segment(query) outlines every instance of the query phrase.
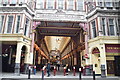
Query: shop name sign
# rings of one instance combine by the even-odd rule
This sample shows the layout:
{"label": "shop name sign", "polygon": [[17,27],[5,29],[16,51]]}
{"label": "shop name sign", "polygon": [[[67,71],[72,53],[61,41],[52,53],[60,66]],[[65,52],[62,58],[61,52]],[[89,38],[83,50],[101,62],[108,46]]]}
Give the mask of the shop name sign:
{"label": "shop name sign", "polygon": [[63,14],[51,14],[45,13],[47,14],[37,14],[37,16],[33,19],[39,19],[45,21],[43,20],[48,20],[46,21],[51,20],[56,20],[59,21],[57,20],[61,21],[59,20],[64,21],[85,21],[84,18],[84,16],[82,15],[77,15]]}
{"label": "shop name sign", "polygon": [[106,44],[105,47],[107,53],[120,53],[120,44]]}

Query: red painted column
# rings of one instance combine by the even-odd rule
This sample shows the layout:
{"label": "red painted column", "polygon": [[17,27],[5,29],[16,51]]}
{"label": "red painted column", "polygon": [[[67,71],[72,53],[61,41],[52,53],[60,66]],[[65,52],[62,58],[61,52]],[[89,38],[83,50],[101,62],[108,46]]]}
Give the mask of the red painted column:
{"label": "red painted column", "polygon": [[56,67],[54,65],[54,77],[56,74]]}
{"label": "red painted column", "polygon": [[66,67],[64,67],[64,77],[66,74]]}
{"label": "red painted column", "polygon": [[74,66],[73,68],[73,76],[75,76],[76,75],[75,68]]}
{"label": "red painted column", "polygon": [[36,28],[39,23],[40,25],[40,22],[33,22],[32,33],[31,37],[32,35],[32,43],[30,52],[33,53],[34,46],[34,42],[35,32],[35,28]]}

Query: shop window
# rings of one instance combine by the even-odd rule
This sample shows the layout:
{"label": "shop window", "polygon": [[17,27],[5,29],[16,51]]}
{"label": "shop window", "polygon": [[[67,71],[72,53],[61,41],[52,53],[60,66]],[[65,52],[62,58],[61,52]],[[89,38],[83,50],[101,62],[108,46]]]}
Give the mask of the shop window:
{"label": "shop window", "polygon": [[5,17],[0,15],[0,33],[2,33],[3,24],[4,18]]}

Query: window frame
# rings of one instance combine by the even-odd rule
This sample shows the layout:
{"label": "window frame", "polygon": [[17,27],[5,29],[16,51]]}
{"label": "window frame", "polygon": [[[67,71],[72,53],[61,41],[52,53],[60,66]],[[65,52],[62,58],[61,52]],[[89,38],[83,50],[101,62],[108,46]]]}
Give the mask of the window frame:
{"label": "window frame", "polygon": [[[116,34],[115,21],[115,19],[113,18],[108,18],[108,25],[109,36],[115,36]],[[111,35],[110,31],[111,33],[110,26],[113,26],[114,30],[114,35]],[[112,23],[111,25],[109,20],[112,19],[113,21],[113,25]]]}
{"label": "window frame", "polygon": [[77,0],[76,5],[76,10],[80,11],[83,11],[84,3],[84,1],[82,1],[82,10],[81,9],[79,10],[78,4],[79,0]]}
{"label": "window frame", "polygon": [[[116,29],[116,33],[117,35],[120,36],[120,24],[119,23],[120,23],[120,18],[115,19],[117,20],[117,22],[116,21],[117,25],[116,26],[117,29]],[[118,30],[117,30],[118,29]]]}
{"label": "window frame", "polygon": [[[15,24],[14,33],[18,34],[17,33],[21,32],[19,30],[20,30],[20,26],[22,21],[21,22],[22,18],[21,20],[22,16],[20,14],[19,15],[16,15],[16,20]],[[20,16],[19,25],[19,26],[18,32],[16,32],[17,28],[18,20],[18,16]]]}
{"label": "window frame", "polygon": [[[3,28],[4,28],[4,22],[5,22],[5,15],[0,15],[2,17],[3,16],[4,18],[3,18],[3,21],[1,20],[3,22],[1,26],[1,31],[0,31],[1,34],[3,32]],[[1,18],[2,19],[2,18]]]}
{"label": "window frame", "polygon": [[[92,38],[96,38],[97,36],[96,25],[96,21],[94,20],[90,22],[91,24],[91,32],[92,32],[91,36]],[[93,29],[93,24],[91,23],[95,22],[95,25]],[[94,30],[95,30],[95,34],[94,35]],[[94,29],[94,28],[95,28],[95,29]]]}
{"label": "window frame", "polygon": [[[17,0],[10,0],[10,4],[17,4]],[[15,2],[14,3],[14,1],[15,1]]]}
{"label": "window frame", "polygon": [[72,3],[73,7],[72,9],[69,8],[69,2],[70,4],[69,0],[67,0],[67,10],[71,10],[75,10],[75,1],[74,0],[70,0],[73,1],[73,5]]}
{"label": "window frame", "polygon": [[[107,18],[103,17],[101,19],[102,31],[103,35],[106,36],[107,34],[107,30],[106,19]],[[104,18],[104,29],[105,31],[103,33],[103,21],[102,21]]]}
{"label": "window frame", "polygon": [[[29,33],[30,29],[29,31],[30,27],[30,20],[27,16],[25,20],[24,31],[24,36],[25,36],[29,37]],[[27,29],[26,26],[26,22],[28,18],[28,20]],[[25,30],[25,28],[26,29],[26,33]]]}
{"label": "window frame", "polygon": [[[51,1],[50,0],[46,0],[46,9],[55,9],[55,0]],[[49,4],[48,6],[49,3],[50,1],[50,5],[51,7],[51,4],[53,8],[49,8]],[[52,1],[54,3],[52,4],[51,3]]]}
{"label": "window frame", "polygon": [[[63,0],[63,6],[62,6],[64,10],[65,8],[65,0]],[[57,9],[59,9],[58,3],[59,5],[59,0],[57,0],[56,4],[57,2]]]}
{"label": "window frame", "polygon": [[[36,8],[39,9],[44,9],[44,2],[46,1],[42,0],[37,0]],[[40,1],[39,3],[37,2]],[[42,2],[42,7],[41,5]]]}
{"label": "window frame", "polygon": [[[14,23],[15,15],[10,14],[12,15],[7,15],[6,24],[5,25],[5,29],[4,33],[8,34],[12,34],[13,28],[15,21]],[[12,27],[11,28],[11,32],[9,33],[7,32],[8,26],[8,22],[9,16],[13,16]]]}

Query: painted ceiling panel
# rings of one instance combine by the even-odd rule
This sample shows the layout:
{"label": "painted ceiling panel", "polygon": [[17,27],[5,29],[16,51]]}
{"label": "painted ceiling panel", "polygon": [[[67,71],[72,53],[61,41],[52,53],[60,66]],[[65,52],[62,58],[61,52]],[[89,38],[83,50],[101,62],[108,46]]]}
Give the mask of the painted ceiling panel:
{"label": "painted ceiling panel", "polygon": [[52,50],[59,50],[61,52],[65,47],[69,41],[70,39],[70,37],[66,37],[54,36],[45,36],[45,39],[49,52]]}

